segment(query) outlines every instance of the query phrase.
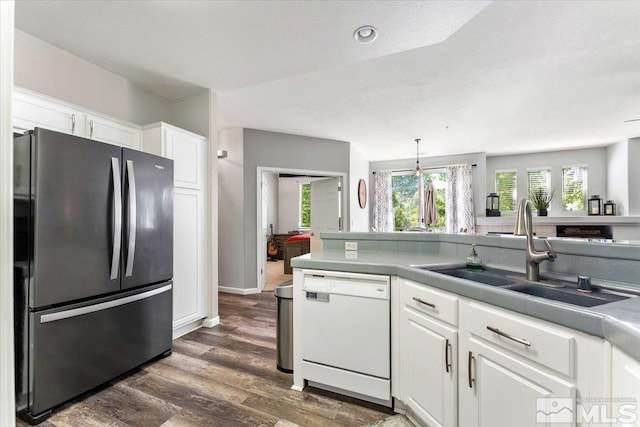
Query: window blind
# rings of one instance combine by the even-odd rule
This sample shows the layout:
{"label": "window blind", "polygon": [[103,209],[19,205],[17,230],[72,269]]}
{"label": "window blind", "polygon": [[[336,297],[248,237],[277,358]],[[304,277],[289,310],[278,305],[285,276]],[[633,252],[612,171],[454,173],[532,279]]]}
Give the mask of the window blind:
{"label": "window blind", "polygon": [[531,195],[534,191],[542,189],[547,195],[550,190],[550,178],[551,174],[549,168],[543,168],[539,169],[528,169],[528,194]]}
{"label": "window blind", "polygon": [[585,209],[585,202],[587,191],[587,186],[588,168],[585,166],[570,166],[562,168],[562,205],[564,210],[569,211],[579,211]]}
{"label": "window blind", "polygon": [[500,212],[514,212],[516,207],[517,191],[517,170],[501,170],[495,172],[495,178],[496,192],[500,197]]}

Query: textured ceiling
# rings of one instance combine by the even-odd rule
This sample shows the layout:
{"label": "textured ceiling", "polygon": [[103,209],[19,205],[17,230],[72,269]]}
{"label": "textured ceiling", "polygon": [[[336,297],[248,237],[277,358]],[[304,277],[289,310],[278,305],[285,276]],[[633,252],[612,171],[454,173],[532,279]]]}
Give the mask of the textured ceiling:
{"label": "textured ceiling", "polygon": [[[120,75],[170,100],[204,87],[219,93],[219,123],[224,127],[239,126],[351,141],[371,160],[413,157],[416,138],[422,138],[421,150],[428,156],[480,151],[498,154],[603,145],[628,137],[624,121],[640,117],[640,45],[640,1],[495,2],[303,1],[216,2],[170,1],[18,1],[16,8],[16,27]],[[352,39],[353,30],[362,25],[374,25],[381,32],[375,42],[363,46]]]}

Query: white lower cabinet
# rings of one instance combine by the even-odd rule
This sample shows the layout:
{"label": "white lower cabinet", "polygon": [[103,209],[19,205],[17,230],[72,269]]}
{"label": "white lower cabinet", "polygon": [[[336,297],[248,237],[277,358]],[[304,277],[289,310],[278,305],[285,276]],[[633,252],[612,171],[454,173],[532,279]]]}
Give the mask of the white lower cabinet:
{"label": "white lower cabinet", "polygon": [[613,405],[612,410],[612,414],[617,419],[612,425],[619,426],[640,426],[640,362],[634,359],[615,346],[612,351],[612,368],[611,375],[612,399]]}
{"label": "white lower cabinet", "polygon": [[[391,308],[397,307],[394,319],[399,324],[391,327],[399,337],[391,340],[397,348],[392,350],[397,365],[393,397],[400,401],[398,407],[420,423],[430,426],[481,426],[500,427],[554,425],[572,426],[579,425],[599,426],[610,425],[611,408],[596,407],[598,403],[612,395],[606,366],[611,354],[610,345],[603,340],[562,326],[476,301],[405,279],[395,278],[394,282],[398,288]],[[632,366],[630,358],[619,365],[636,373],[635,377],[627,372],[621,372],[613,384],[621,394],[640,394],[640,363]]]}
{"label": "white lower cabinet", "polygon": [[[464,362],[467,366],[466,375],[460,379],[460,425],[466,426],[519,427],[532,427],[547,424],[546,414],[559,416],[571,426],[574,408],[575,386],[559,377],[548,373],[524,361],[517,356],[503,352],[472,337],[464,347],[466,354]],[[555,403],[561,403],[566,406],[554,407]]]}
{"label": "white lower cabinet", "polygon": [[450,294],[430,289],[403,279],[397,282],[400,286],[400,347],[401,399],[410,410],[410,415],[431,426],[457,426],[457,406],[458,368],[457,359],[458,337],[457,327],[447,323],[441,319],[452,320],[446,313],[457,312],[457,298]]}

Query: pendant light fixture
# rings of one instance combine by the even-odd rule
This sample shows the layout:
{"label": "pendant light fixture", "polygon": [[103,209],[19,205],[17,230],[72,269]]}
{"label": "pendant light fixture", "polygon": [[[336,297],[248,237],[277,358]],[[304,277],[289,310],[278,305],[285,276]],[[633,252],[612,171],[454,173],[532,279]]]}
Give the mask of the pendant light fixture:
{"label": "pendant light fixture", "polygon": [[420,139],[415,139],[416,143],[416,166],[414,172],[415,176],[420,176],[422,173],[422,169],[419,162],[419,145]]}

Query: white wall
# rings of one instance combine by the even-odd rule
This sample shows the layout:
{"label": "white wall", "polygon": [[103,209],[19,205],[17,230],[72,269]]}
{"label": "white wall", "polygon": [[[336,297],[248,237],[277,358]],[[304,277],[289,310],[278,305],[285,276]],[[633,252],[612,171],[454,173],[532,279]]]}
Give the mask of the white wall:
{"label": "white wall", "polygon": [[628,178],[629,192],[629,215],[640,215],[640,185],[638,185],[640,182],[640,138],[633,138],[628,141],[628,164],[629,174]]}
{"label": "white wall", "polygon": [[367,202],[364,209],[361,208],[358,201],[358,181],[363,178],[369,191],[370,187],[369,183],[370,171],[369,173],[370,162],[365,157],[363,153],[352,144],[350,146],[350,173],[349,177],[350,183],[350,192],[349,196],[350,210],[349,208],[350,216],[347,229],[353,232],[365,232],[369,231],[370,223],[370,208],[371,204],[369,198],[369,194],[367,194]]}
{"label": "white wall", "polygon": [[228,157],[218,161],[218,224],[219,250],[217,254],[219,267],[218,278],[220,287],[245,288],[244,215],[244,144],[243,129],[230,129],[219,132],[219,149],[228,150]]}
{"label": "white wall", "polygon": [[298,186],[320,180],[326,179],[329,177],[316,177],[301,176],[297,177],[279,177],[278,207],[279,211],[279,233],[285,234],[291,231],[299,229],[300,203],[300,190]]}
{"label": "white wall", "polygon": [[14,47],[13,39],[14,33],[14,1],[0,1],[0,426],[15,426],[14,354],[13,317],[13,165],[13,141],[11,117],[11,112],[13,81]]}
{"label": "white wall", "polygon": [[[517,198],[527,197],[527,168],[551,167],[551,186],[555,191],[556,195],[550,206],[549,215],[554,216],[575,216],[581,213],[563,211],[562,206],[562,167],[573,165],[588,165],[588,190],[587,197],[596,194],[606,200],[607,196],[606,147],[596,148],[535,153],[528,154],[487,157],[486,193],[495,192],[495,171],[505,169],[517,169],[517,183],[518,193]],[[586,209],[582,214],[586,215]]]}
{"label": "white wall", "polygon": [[278,232],[283,234],[298,229],[298,219],[300,214],[299,203],[299,192],[300,178],[296,177],[281,177],[279,180],[279,193],[278,197],[279,211],[279,220],[278,218],[279,227]]}
{"label": "white wall", "polygon": [[607,198],[616,201],[616,207],[617,215],[629,215],[629,170],[628,149],[629,145],[627,140],[625,140],[606,147],[607,179]]}
{"label": "white wall", "polygon": [[[486,201],[485,185],[487,172],[486,165],[487,160],[485,153],[470,153],[468,154],[433,157],[420,157],[420,163],[423,168],[462,164],[473,164],[477,165],[473,169],[474,204],[476,212],[476,216],[480,215],[484,215]],[[390,170],[398,170],[411,169],[415,168],[416,158],[407,159],[387,161],[371,162],[370,166],[371,172]]]}
{"label": "white wall", "polygon": [[170,102],[139,87],[127,80],[117,75],[22,31],[15,29],[15,85],[87,108],[105,114],[140,125],[161,121],[170,122]]}
{"label": "white wall", "polygon": [[279,227],[279,185],[278,174],[265,171],[264,173],[267,189],[267,226],[272,225],[274,233],[278,233]]}

